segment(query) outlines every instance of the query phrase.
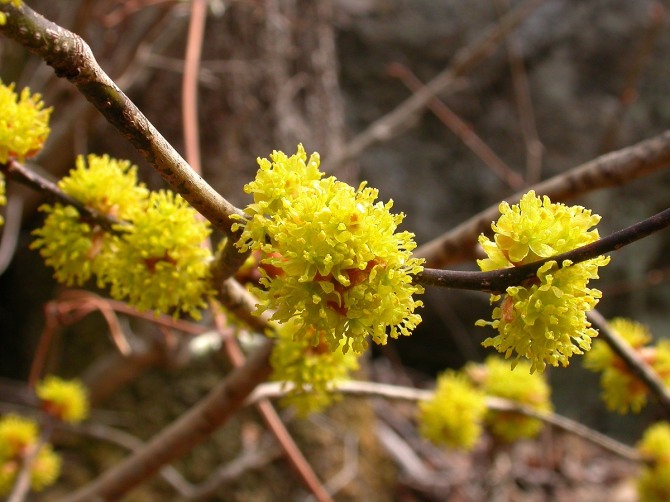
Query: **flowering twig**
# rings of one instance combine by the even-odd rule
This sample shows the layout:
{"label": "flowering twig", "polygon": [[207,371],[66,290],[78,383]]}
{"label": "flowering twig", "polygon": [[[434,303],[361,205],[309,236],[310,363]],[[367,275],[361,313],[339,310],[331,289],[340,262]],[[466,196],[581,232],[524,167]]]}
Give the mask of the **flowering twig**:
{"label": "flowering twig", "polygon": [[64,192],[54,183],[26,167],[26,166],[14,159],[10,159],[7,163],[0,163],[0,171],[9,179],[15,180],[36,190],[63,204],[72,206],[76,208],[83,219],[96,224],[107,231],[112,232],[118,232],[112,227],[120,222],[109,215],[104,215],[80,202]]}
{"label": "flowering twig", "polygon": [[[487,406],[490,410],[500,411],[515,412],[539,419],[558,428],[576,435],[624,458],[635,461],[639,461],[640,457],[634,449],[616,441],[584,425],[554,413],[540,412],[531,408],[503,398],[489,396],[486,400]],[[336,384],[333,390],[344,394],[360,396],[381,397],[398,400],[411,401],[419,401],[431,399],[433,395],[433,391],[365,381],[343,381]],[[247,399],[247,405],[259,399],[282,397],[291,387],[279,382],[261,384]]]}
{"label": "flowering twig", "polygon": [[669,415],[670,413],[670,391],[663,382],[659,375],[637,354],[635,350],[612,329],[609,324],[601,314],[595,310],[588,313],[588,317],[591,322],[599,331],[599,338],[602,338],[616,355],[624,362],[628,369],[648,387],[657,397],[660,403]]}
{"label": "flowering twig", "polygon": [[11,3],[0,3],[0,11],[6,15],[8,21],[0,27],[0,32],[13,39],[40,57],[55,69],[56,75],[70,80],[89,101],[102,113],[109,122],[131,142],[148,163],[154,167],[170,186],[211,222],[214,227],[235,238],[231,228],[234,215],[243,216],[242,212],[224,198],[191,169],[187,163],[98,65],[89,47],[81,37],[44,18],[24,4],[17,8]]}
{"label": "flowering twig", "polygon": [[23,502],[28,494],[30,488],[31,474],[31,470],[41,450],[48,441],[52,431],[51,423],[47,423],[42,429],[36,442],[32,445],[30,450],[23,455],[19,473],[17,477],[12,491],[6,502]]}
{"label": "flowering twig", "polygon": [[[530,187],[538,194],[549,196],[553,202],[563,201],[600,188],[622,185],[670,165],[670,129],[657,136],[622,149],[596,158],[575,168]],[[479,234],[490,232],[490,223],[499,216],[498,203],[467,220],[448,232],[417,248],[415,256],[425,258],[427,267],[440,267],[470,259],[474,256]],[[517,203],[526,191],[517,193],[504,200],[511,204]]]}
{"label": "flowering twig", "polygon": [[416,282],[423,285],[482,291],[496,293],[502,293],[510,286],[521,284],[525,280],[534,277],[538,269],[548,261],[556,261],[559,267],[563,266],[563,261],[568,260],[573,263],[578,263],[616,250],[670,226],[670,208],[642,221],[611,234],[592,243],[561,254],[516,267],[483,272],[427,269],[416,275]]}

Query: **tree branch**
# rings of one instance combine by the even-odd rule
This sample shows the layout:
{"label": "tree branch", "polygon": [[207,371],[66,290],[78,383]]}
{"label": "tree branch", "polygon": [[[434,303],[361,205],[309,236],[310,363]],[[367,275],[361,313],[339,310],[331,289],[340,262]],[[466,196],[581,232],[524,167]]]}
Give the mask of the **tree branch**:
{"label": "tree branch", "polygon": [[92,500],[107,501],[118,500],[136,486],[153,476],[164,466],[179,458],[198,444],[205,440],[243,406],[247,397],[256,386],[267,379],[270,373],[269,357],[273,344],[268,341],[251,356],[244,365],[230,374],[202,400],[182,416],[151,439],[143,449],[135,452],[121,463],[103,473],[100,477],[63,499],[63,502],[87,502]]}
{"label": "tree branch", "polygon": [[[486,403],[489,410],[513,412],[536,418],[552,425],[557,428],[576,435],[609,451],[629,460],[640,461],[640,457],[635,449],[614,440],[584,425],[557,414],[538,411],[532,408],[507,399],[487,395]],[[333,390],[348,395],[371,397],[383,397],[389,399],[409,401],[421,401],[430,399],[435,395],[433,391],[365,381],[343,381],[338,383]],[[247,405],[261,399],[276,398],[285,395],[290,388],[281,382],[273,382],[260,385],[248,398]]]}
{"label": "tree branch", "polygon": [[595,310],[587,314],[590,321],[599,331],[599,338],[602,338],[616,355],[621,358],[630,371],[646,385],[657,397],[666,412],[670,414],[670,392],[660,377],[652,367],[643,360],[631,346],[614,331],[611,328],[609,324],[601,314]]}
{"label": "tree branch", "polygon": [[167,183],[217,228],[237,241],[237,237],[231,230],[234,215],[243,216],[242,212],[220,195],[196,173],[99,66],[86,42],[79,36],[46,19],[23,3],[19,8],[10,3],[0,3],[0,12],[7,15],[7,22],[0,27],[0,32],[19,43],[42,59],[55,70],[57,76],[68,78],[78,89],[126,139],[130,141],[150,165],[154,167]]}
{"label": "tree branch", "polygon": [[508,287],[521,284],[526,280],[535,277],[537,271],[541,266],[549,261],[556,261],[560,268],[566,259],[574,263],[579,263],[618,249],[670,226],[670,208],[655,215],[592,243],[564,253],[520,266],[484,272],[441,270],[427,268],[422,272],[416,275],[415,282],[422,285],[489,292],[498,294],[504,292]]}
{"label": "tree branch", "polygon": [[544,0],[527,0],[504,16],[498,23],[487,29],[483,35],[471,45],[461,49],[456,53],[448,67],[439,74],[417,92],[404,101],[393,110],[376,121],[350,141],[343,149],[341,154],[332,159],[328,163],[329,169],[335,170],[343,164],[355,158],[369,147],[377,143],[390,140],[407,126],[408,120],[427,106],[433,97],[453,86],[458,79],[464,75],[493,52],[508,33],[517,28]]}
{"label": "tree branch", "polygon": [[[670,165],[670,129],[657,136],[634,145],[599,157],[515,194],[504,200],[511,204],[517,203],[524,194],[532,188],[539,194],[548,196],[554,201],[564,201],[600,188],[621,185]],[[479,234],[490,232],[490,225],[499,215],[499,204],[496,203],[448,232],[421,246],[415,252],[415,256],[426,258],[428,267],[436,268],[463,261],[473,258]]]}

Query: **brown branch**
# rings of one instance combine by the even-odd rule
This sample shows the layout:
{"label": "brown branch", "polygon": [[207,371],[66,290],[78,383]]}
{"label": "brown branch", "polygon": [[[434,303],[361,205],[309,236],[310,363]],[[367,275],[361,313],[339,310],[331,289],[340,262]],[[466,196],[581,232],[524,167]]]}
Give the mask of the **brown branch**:
{"label": "brown branch", "polygon": [[416,93],[399,105],[395,109],[374,122],[347,144],[339,155],[331,159],[328,163],[329,169],[334,170],[345,163],[357,157],[366,149],[375,144],[389,140],[409,126],[409,119],[424,109],[433,97],[452,88],[456,82],[494,52],[506,34],[517,28],[544,0],[527,0],[503,17],[500,22],[487,29],[483,35],[472,44],[459,50],[448,67],[440,73]]}
{"label": "brown branch", "polygon": [[612,329],[609,324],[601,314],[595,310],[588,313],[588,317],[594,326],[598,328],[599,332],[599,338],[603,338],[615,354],[621,358],[630,371],[646,385],[657,397],[660,403],[668,414],[670,414],[670,392],[661,378],[651,366],[645,362],[631,346]]}
{"label": "brown branch", "polygon": [[178,419],[151,439],[143,449],[135,452],[121,463],[103,473],[100,477],[63,499],[69,502],[87,502],[93,500],[108,501],[117,500],[134,488],[154,475],[164,466],[179,458],[205,440],[243,406],[246,398],[257,385],[267,379],[270,373],[269,356],[272,349],[272,343],[268,341],[246,360],[245,365],[233,371],[203,399]]}
{"label": "brown branch", "polygon": [[[670,165],[670,130],[657,136],[620,150],[604,155],[531,187],[539,194],[546,195],[555,201],[563,201],[600,188],[622,185]],[[490,231],[490,223],[499,217],[499,204],[497,203],[462,223],[452,230],[421,246],[415,251],[415,256],[426,258],[426,266],[436,268],[474,258],[478,235]],[[517,203],[525,192],[519,192],[504,200],[512,204]]]}
{"label": "brown branch", "polygon": [[[332,499],[309,463],[292,437],[272,404],[269,400],[259,400],[255,404],[258,411],[281,447],[289,462],[304,484],[319,502],[332,502]],[[241,367],[245,361],[245,357],[235,337],[224,337],[224,350],[234,367]],[[214,319],[216,327],[220,332],[226,328],[227,320],[220,310],[214,310]]]}
{"label": "brown branch", "polygon": [[556,261],[558,266],[562,267],[565,260],[569,260],[573,264],[597,257],[616,250],[670,226],[670,208],[655,215],[600,239],[592,243],[567,252],[520,266],[484,272],[441,270],[428,268],[416,275],[415,282],[422,285],[481,291],[496,293],[502,293],[510,286],[522,284],[525,280],[535,277],[537,271],[541,266],[549,261]]}
{"label": "brown branch", "polygon": [[199,144],[198,101],[198,79],[207,10],[207,0],[194,0],[191,5],[191,10],[182,84],[182,106],[185,152],[189,163],[197,173],[202,173],[200,149]]}
{"label": "brown branch", "polygon": [[109,215],[103,214],[83,204],[74,198],[62,191],[56,184],[33,171],[13,158],[4,164],[0,163],[0,171],[8,178],[25,185],[46,195],[51,199],[66,205],[74,206],[84,220],[90,223],[94,223],[109,232],[118,232],[113,227],[121,222]]}
{"label": "brown branch", "polygon": [[[499,411],[515,412],[541,420],[567,432],[574,434],[607,450],[629,460],[640,461],[640,457],[634,449],[602,434],[584,425],[557,414],[537,411],[531,407],[522,405],[514,401],[493,396],[487,396],[486,403],[489,409]],[[421,401],[430,399],[434,396],[434,391],[365,381],[345,381],[337,383],[333,390],[348,395],[371,397],[383,397],[389,399],[412,401]],[[248,397],[248,404],[260,399],[277,398],[285,395],[291,388],[280,381],[261,385]]]}
{"label": "brown branch", "polygon": [[[428,102],[427,106],[441,122],[455,134],[489,169],[512,189],[520,189],[526,186],[525,179],[513,170],[483,141],[471,127],[446,105],[446,103],[434,95]],[[424,88],[424,83],[407,67],[399,63],[394,63],[388,68],[388,73],[402,81],[412,92],[417,93]]]}
{"label": "brown branch", "polygon": [[243,216],[242,212],[226,200],[199,176],[190,167],[178,153],[98,65],[89,47],[81,37],[44,18],[24,4],[17,8],[10,3],[0,3],[0,12],[7,15],[7,23],[0,27],[0,32],[19,43],[40,57],[55,70],[57,76],[68,78],[79,90],[123,136],[131,142],[148,163],[154,167],[167,183],[217,228],[236,240],[231,228],[234,215]]}
{"label": "brown branch", "polygon": [[[169,484],[183,497],[189,500],[195,500],[213,496],[217,489],[240,478],[245,472],[263,467],[281,456],[280,450],[274,445],[264,441],[254,447],[246,448],[233,460],[216,468],[212,474],[204,481],[196,485],[189,482],[178,470],[171,466],[164,466],[160,472],[161,477]],[[130,451],[138,451],[145,447],[145,443],[136,437],[123,431],[100,424],[79,424],[75,426],[67,426],[61,425],[59,429],[112,443]]]}

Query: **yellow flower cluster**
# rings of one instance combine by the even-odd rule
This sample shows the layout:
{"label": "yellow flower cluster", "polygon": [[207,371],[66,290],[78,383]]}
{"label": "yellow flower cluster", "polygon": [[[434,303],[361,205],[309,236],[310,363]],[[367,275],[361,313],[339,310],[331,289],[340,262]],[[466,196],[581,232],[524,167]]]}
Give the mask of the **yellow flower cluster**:
{"label": "yellow flower cluster", "polygon": [[5,163],[11,158],[22,161],[35,155],[41,150],[50,132],[48,124],[52,108],[45,108],[40,94],[31,94],[29,88],[24,88],[18,96],[14,89],[14,83],[7,86],[0,81],[0,163]]}
{"label": "yellow flower cluster", "polygon": [[649,427],[645,432],[638,446],[638,450],[646,462],[637,481],[638,494],[640,502],[667,502],[670,498],[670,425],[665,422],[660,422]]}
{"label": "yellow flower cluster", "polygon": [[[550,400],[551,390],[544,378],[538,373],[530,374],[530,363],[523,361],[519,362],[515,370],[510,369],[509,364],[499,357],[492,356],[487,358],[483,365],[471,363],[466,367],[465,372],[486,395],[504,398],[518,403],[541,413],[551,412],[553,408]],[[543,422],[539,419],[513,412],[490,410],[486,415],[485,421],[488,429],[498,438],[507,442],[512,442],[522,439],[535,437],[543,427]]]}
{"label": "yellow flower cluster", "polygon": [[[583,365],[588,369],[601,373],[600,382],[603,400],[609,410],[624,414],[630,411],[638,414],[646,404],[649,394],[649,388],[628,369],[627,365],[616,355],[604,341],[596,340],[591,351],[584,356]],[[622,318],[615,318],[610,321],[610,327],[615,332],[635,350],[642,359],[654,369],[666,385],[670,385],[670,340],[661,340],[655,345],[651,345],[652,337],[647,327],[640,323]]]}
{"label": "yellow flower cluster", "polygon": [[[590,349],[591,338],[598,335],[586,318],[587,311],[593,309],[601,296],[600,291],[586,287],[589,281],[598,277],[598,267],[606,265],[610,258],[601,256],[578,264],[565,260],[560,268],[555,261],[549,261],[539,268],[536,278],[524,284],[508,288],[504,297],[492,295],[491,302],[503,301],[493,310],[492,321],[478,320],[477,326],[490,326],[498,330],[499,334],[484,341],[483,346],[492,346],[508,358],[516,354],[514,365],[522,357],[531,361],[531,372],[544,370],[547,364],[567,366],[569,358],[574,354],[581,354]],[[495,234],[493,242],[482,234],[479,241],[488,257],[478,261],[480,268],[485,271],[522,265],[568,251],[595,241],[599,238],[597,230],[589,230],[601,219],[582,207],[551,203],[548,197],[540,198],[532,190],[522,197],[519,204],[511,206],[504,201],[500,206],[501,218],[491,226]]]}
{"label": "yellow flower cluster", "polygon": [[432,442],[449,447],[470,450],[474,447],[481,434],[486,408],[485,397],[484,393],[476,388],[464,375],[453,371],[448,371],[438,376],[437,385],[433,398],[419,403],[419,431],[422,436]]}
{"label": "yellow flower cluster", "polygon": [[[106,231],[94,222],[84,220],[75,207],[58,203],[53,205],[45,204],[39,209],[47,214],[44,226],[33,233],[38,237],[30,247],[38,249],[46,264],[54,268],[55,279],[69,286],[81,285],[94,275],[99,276],[99,286],[104,287],[104,281],[100,280],[100,275],[105,265],[113,260],[120,244],[119,236]],[[136,168],[128,161],[114,159],[107,156],[88,155],[76,158],[76,167],[58,183],[59,188],[79,202],[103,215],[122,220],[130,220],[142,211],[149,192],[137,179]]]}
{"label": "yellow flower cluster", "polygon": [[40,400],[42,409],[51,416],[59,420],[71,423],[78,423],[87,417],[88,413],[88,401],[85,388],[79,381],[67,381],[54,376],[50,376],[37,384],[35,391],[37,396]]}
{"label": "yellow flower cluster", "polygon": [[392,203],[375,202],[379,192],[362,184],[356,189],[331,177],[324,178],[319,169],[319,155],[314,153],[308,160],[304,148],[300,145],[296,154],[290,157],[281,152],[274,151],[270,160],[259,159],[260,168],[254,181],[245,186],[245,191],[253,195],[254,201],[245,210],[248,220],[235,226],[244,230],[237,244],[240,251],[255,250],[262,252],[259,311],[274,309],[273,319],[284,323],[296,317],[299,321],[294,339],[308,339],[313,347],[324,343],[333,351],[339,348],[361,352],[366,348],[368,335],[375,343],[385,344],[388,338],[409,335],[422,318],[414,310],[423,304],[412,296],[423,292],[423,287],[412,284],[412,275],[422,271],[421,260],[410,257],[415,245],[412,233],[396,231],[404,216],[390,213]]}
{"label": "yellow flower cluster", "polygon": [[144,211],[137,214],[125,231],[115,259],[108,262],[102,273],[103,280],[111,284],[110,292],[113,297],[125,299],[140,310],[152,309],[163,313],[175,307],[195,318],[201,317],[199,311],[207,307],[206,297],[214,293],[209,281],[210,275],[211,252],[201,245],[210,234],[209,222],[199,218],[197,212],[180,196],[167,191],[152,192],[144,205]]}
{"label": "yellow flower cluster", "polygon": [[55,279],[67,285],[81,285],[95,275],[99,287],[110,286],[111,295],[116,299],[125,300],[141,310],[152,309],[158,312],[185,312],[198,319],[200,309],[206,306],[205,297],[211,293],[209,268],[212,254],[200,244],[210,235],[209,223],[198,218],[197,212],[178,195],[163,191],[151,192],[137,180],[136,169],[130,162],[113,159],[108,156],[89,155],[85,158],[80,156],[70,174],[59,182],[59,186],[64,192],[91,209],[120,221],[112,232],[83,217],[75,207],[58,204],[41,206],[41,210],[47,213],[44,226],[34,232],[37,238],[30,247],[39,250],[47,265],[53,267]]}
{"label": "yellow flower cluster", "polygon": [[273,370],[271,379],[293,386],[282,400],[284,405],[293,405],[301,417],[323,410],[341,397],[335,388],[336,382],[348,379],[352,371],[358,370],[358,357],[352,350],[345,353],[341,350],[333,351],[324,343],[313,347],[306,338],[295,340],[296,321],[292,320],[280,326],[276,331],[276,340],[270,360]]}
{"label": "yellow flower cluster", "polygon": [[[38,427],[34,421],[14,415],[8,415],[0,418],[0,496],[10,493],[23,464],[25,457],[31,454],[38,445]],[[39,491],[54,483],[60,473],[61,462],[59,457],[49,444],[44,444],[40,448],[30,470],[30,479],[32,490]]]}

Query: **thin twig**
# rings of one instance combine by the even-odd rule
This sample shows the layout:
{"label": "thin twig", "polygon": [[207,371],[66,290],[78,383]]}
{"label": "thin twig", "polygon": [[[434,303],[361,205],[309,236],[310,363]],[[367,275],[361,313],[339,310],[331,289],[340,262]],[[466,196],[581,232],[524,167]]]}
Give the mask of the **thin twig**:
{"label": "thin twig", "polygon": [[409,125],[409,119],[426,107],[431,98],[453,87],[456,82],[494,52],[506,34],[517,28],[545,0],[526,0],[503,18],[499,22],[486,30],[483,35],[472,44],[459,50],[453,58],[449,66],[429,82],[419,91],[399,105],[395,109],[374,122],[349,142],[339,155],[329,160],[328,165],[330,170],[335,170],[340,166],[360,155],[364,150],[373,145],[380,142],[388,141]]}
{"label": "thin twig", "polygon": [[[670,129],[657,136],[620,150],[599,157],[531,187],[539,194],[548,196],[554,201],[563,201],[600,188],[622,185],[670,165]],[[470,259],[474,256],[479,234],[491,232],[490,224],[499,216],[499,202],[417,249],[414,256],[426,258],[426,266],[436,268]],[[510,204],[517,203],[526,191],[515,194],[505,199]]]}
{"label": "thin twig", "polygon": [[666,16],[665,9],[661,2],[657,1],[651,3],[648,8],[649,23],[644,33],[638,37],[637,46],[631,56],[622,56],[622,60],[629,61],[629,66],[622,89],[619,95],[618,105],[611,116],[599,143],[599,152],[607,152],[616,147],[620,135],[622,122],[627,111],[636,101],[638,97],[638,88],[645,69],[651,60],[654,48],[659,37],[665,32]]}
{"label": "thin twig", "polygon": [[233,216],[244,217],[243,213],[224,198],[191,169],[179,154],[98,65],[89,47],[81,37],[44,18],[23,3],[18,8],[11,3],[1,2],[0,11],[7,15],[7,22],[0,27],[0,32],[21,44],[55,69],[57,76],[67,77],[79,90],[125,138],[129,140],[150,165],[154,167],[167,183],[217,228],[236,241],[239,234],[232,232]]}
{"label": "thin twig", "polygon": [[233,371],[204,398],[183,415],[152,438],[143,449],[133,453],[121,463],[103,473],[100,477],[63,499],[63,502],[88,502],[92,500],[118,500],[136,486],[153,476],[164,466],[179,458],[206,439],[240,409],[246,398],[257,385],[266,380],[270,373],[269,358],[272,347],[271,342],[267,342],[247,359],[245,365]]}
{"label": "thin twig", "polygon": [[660,403],[668,414],[670,414],[670,392],[660,377],[649,364],[647,364],[627,342],[611,328],[609,324],[601,314],[595,310],[588,313],[588,317],[590,321],[599,331],[599,337],[605,341],[616,355],[620,357],[630,371],[646,385],[657,397]]}
{"label": "thin twig", "polygon": [[[518,36],[514,33],[510,33],[505,37],[505,41],[512,78],[515,99],[519,115],[520,125],[526,148],[526,181],[530,184],[536,183],[540,180],[541,174],[543,146],[538,136],[529,83],[527,74],[524,64]],[[509,0],[493,0],[500,16],[504,14],[509,8]]]}
{"label": "thin twig", "polygon": [[[270,401],[266,399],[256,401],[255,405],[267,426],[271,431],[283,450],[289,462],[305,485],[319,502],[332,502],[332,499],[307,460],[290,434]],[[235,368],[244,365],[245,357],[240,348],[236,339],[232,337],[224,337],[224,350]],[[221,330],[225,328],[227,321],[220,310],[214,310],[214,317],[217,329]]]}
{"label": "thin twig", "polygon": [[[553,413],[539,412],[530,407],[519,404],[513,401],[489,395],[486,402],[489,409],[499,411],[511,411],[542,420],[558,428],[574,434],[624,458],[635,461],[640,461],[640,457],[634,449],[579,423],[562,416]],[[430,399],[435,395],[433,391],[365,381],[341,381],[334,386],[333,391],[340,392],[344,394],[369,397],[383,397],[389,399],[412,401],[421,401]],[[260,399],[283,397],[291,388],[282,382],[274,382],[261,384],[247,399],[247,405]]]}
{"label": "thin twig", "polygon": [[[518,190],[527,185],[524,179],[507,165],[476,133],[471,126],[467,124],[442,101],[437,96],[433,96],[428,102],[427,106],[438,118],[448,128],[497,176],[510,187]],[[424,88],[424,83],[407,67],[399,63],[394,63],[388,68],[388,73],[400,79],[412,92],[417,93]]]}
{"label": "thin twig", "polygon": [[613,233],[592,243],[561,254],[516,267],[483,272],[427,269],[416,275],[415,282],[424,285],[499,293],[503,292],[510,286],[518,285],[533,277],[541,266],[549,261],[556,261],[558,266],[563,267],[566,260],[573,264],[597,257],[616,250],[670,226],[670,208],[655,215],[623,229]]}
{"label": "thin twig", "polygon": [[190,166],[198,173],[202,173],[199,139],[198,104],[198,80],[207,11],[207,0],[193,0],[191,4],[191,12],[188,33],[182,85],[182,105],[184,141],[186,156]]}
{"label": "thin twig", "polygon": [[23,164],[14,159],[11,159],[5,164],[0,163],[0,170],[8,178],[23,184],[48,196],[52,199],[65,205],[69,205],[75,207],[84,220],[93,223],[110,232],[119,232],[113,227],[121,222],[109,215],[103,214],[83,204],[74,198],[64,192],[54,183],[33,171]]}

